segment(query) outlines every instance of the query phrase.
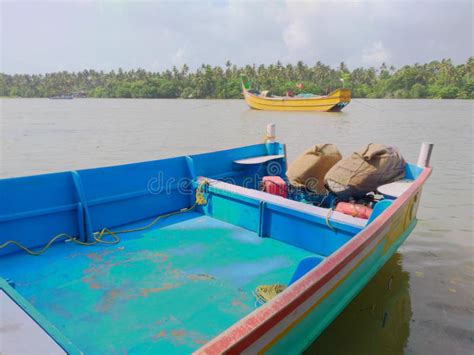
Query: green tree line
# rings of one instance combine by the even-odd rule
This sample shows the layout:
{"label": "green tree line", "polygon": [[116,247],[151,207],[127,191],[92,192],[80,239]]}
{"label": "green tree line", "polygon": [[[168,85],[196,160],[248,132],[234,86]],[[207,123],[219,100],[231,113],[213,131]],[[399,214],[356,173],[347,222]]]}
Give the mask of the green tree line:
{"label": "green tree line", "polygon": [[[64,94],[81,93],[89,97],[108,98],[216,98],[220,99],[241,98],[240,74],[245,74],[249,77],[253,88],[262,90],[266,89],[277,95],[283,95],[288,91],[326,94],[342,85],[341,78],[344,79],[344,85],[353,90],[353,97],[360,98],[449,98],[474,99],[474,57],[469,57],[465,64],[454,65],[450,59],[421,64],[407,65],[397,69],[382,63],[381,68],[357,68],[350,70],[343,62],[335,69],[318,61],[312,67],[300,61],[294,64],[248,65],[240,68],[228,61],[224,67],[204,65],[191,72],[187,65],[162,72],[152,72],[141,69],[125,71],[121,69],[108,72],[89,70],[78,72],[69,72],[65,71],[38,75],[20,74],[0,74],[0,96],[9,97],[49,97]],[[295,88],[298,83],[304,83],[304,89]]]}

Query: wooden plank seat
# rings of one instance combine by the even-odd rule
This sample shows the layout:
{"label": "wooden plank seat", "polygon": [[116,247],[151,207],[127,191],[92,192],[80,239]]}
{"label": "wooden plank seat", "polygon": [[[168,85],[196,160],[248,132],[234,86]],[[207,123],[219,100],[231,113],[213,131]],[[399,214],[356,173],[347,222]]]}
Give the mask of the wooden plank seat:
{"label": "wooden plank seat", "polygon": [[[207,180],[213,189],[217,189],[225,192],[229,192],[261,201],[267,202],[301,212],[316,216],[325,219],[329,212],[329,209],[307,204],[292,200],[279,196],[270,194],[265,192],[247,188],[208,178],[201,178]],[[367,223],[367,220],[348,215],[335,211],[333,211],[330,216],[331,221],[335,221],[340,223],[359,228],[365,227]]]}
{"label": "wooden plank seat", "polygon": [[270,161],[284,158],[286,156],[282,155],[266,155],[264,156],[260,156],[243,159],[236,160],[232,161],[237,164],[246,165],[250,165],[261,164]]}

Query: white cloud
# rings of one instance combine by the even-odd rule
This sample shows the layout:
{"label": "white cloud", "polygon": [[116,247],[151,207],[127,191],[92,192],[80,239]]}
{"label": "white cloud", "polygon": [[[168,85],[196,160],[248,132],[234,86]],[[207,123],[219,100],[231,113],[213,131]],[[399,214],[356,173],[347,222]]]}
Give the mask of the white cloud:
{"label": "white cloud", "polygon": [[368,66],[373,66],[377,67],[384,63],[389,63],[390,59],[390,55],[389,53],[381,41],[376,41],[368,48],[364,49],[362,56],[362,63]]}
{"label": "white cloud", "polygon": [[175,53],[175,58],[178,62],[182,62],[184,58],[185,52],[186,51],[182,48],[178,48],[178,49]]}
{"label": "white cloud", "polygon": [[290,23],[283,32],[283,37],[285,44],[289,50],[302,50],[307,49],[310,43],[310,37],[308,33],[308,29],[300,22]]}

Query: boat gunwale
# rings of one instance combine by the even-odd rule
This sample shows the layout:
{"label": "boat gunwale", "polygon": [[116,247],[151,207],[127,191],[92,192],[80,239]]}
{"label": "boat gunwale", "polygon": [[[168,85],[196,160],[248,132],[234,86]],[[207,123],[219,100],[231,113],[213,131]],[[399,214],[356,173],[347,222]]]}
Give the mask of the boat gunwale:
{"label": "boat gunwale", "polygon": [[425,167],[412,185],[399,197],[376,219],[318,266],[310,271],[271,301],[251,313],[214,338],[195,352],[198,353],[214,353],[241,352],[249,347],[313,295],[335,276],[354,259],[372,242],[380,235],[379,231],[383,231],[392,220],[393,216],[420,190],[432,172],[432,167]]}

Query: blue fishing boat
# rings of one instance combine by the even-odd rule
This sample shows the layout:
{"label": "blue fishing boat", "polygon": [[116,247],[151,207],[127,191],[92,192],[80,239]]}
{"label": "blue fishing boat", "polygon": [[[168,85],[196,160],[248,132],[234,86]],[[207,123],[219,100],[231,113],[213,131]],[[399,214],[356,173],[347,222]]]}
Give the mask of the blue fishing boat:
{"label": "blue fishing boat", "polygon": [[418,164],[406,164],[403,183],[382,189],[385,197],[375,204],[369,219],[358,218],[332,210],[330,198],[316,205],[260,190],[263,177],[284,179],[287,167],[285,145],[274,141],[274,131],[270,126],[267,142],[228,150],[125,165],[5,179],[0,179],[0,292],[2,353],[94,354],[99,353],[258,353],[300,353],[315,339],[360,291],[397,249],[414,228],[422,188],[431,172],[428,166],[430,147],[425,145]]}

